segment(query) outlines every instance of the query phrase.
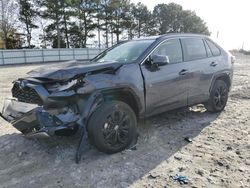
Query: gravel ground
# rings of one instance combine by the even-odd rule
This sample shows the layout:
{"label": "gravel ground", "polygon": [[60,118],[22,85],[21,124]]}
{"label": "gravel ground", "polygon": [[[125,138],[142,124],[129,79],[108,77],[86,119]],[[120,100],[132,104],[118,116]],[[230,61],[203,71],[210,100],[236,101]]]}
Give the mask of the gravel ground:
{"label": "gravel ground", "polygon": [[[27,188],[46,187],[126,187],[211,187],[250,187],[250,57],[244,56],[237,56],[238,60],[235,65],[234,83],[227,106],[221,114],[212,114],[207,112],[202,105],[162,114],[139,124],[140,136],[138,142],[137,149],[132,151],[128,150],[112,155],[103,154],[92,148],[84,153],[84,159],[78,166],[74,161],[74,157],[77,141],[76,137],[65,138],[57,137],[46,139],[33,139],[24,137],[9,124],[0,119],[0,187],[23,187]],[[41,65],[31,65],[27,66],[18,66],[0,67],[0,108],[4,98],[10,96],[11,81],[24,76],[26,72]],[[182,185],[170,177],[178,174],[188,177],[188,184]],[[184,141],[185,136],[192,138],[192,142]],[[50,63],[45,66],[54,66]]]}

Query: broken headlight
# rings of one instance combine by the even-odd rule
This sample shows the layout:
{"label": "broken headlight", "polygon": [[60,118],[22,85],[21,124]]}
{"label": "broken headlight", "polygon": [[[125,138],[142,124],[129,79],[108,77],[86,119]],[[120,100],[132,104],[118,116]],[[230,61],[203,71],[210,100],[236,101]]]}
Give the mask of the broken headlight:
{"label": "broken headlight", "polygon": [[84,85],[83,77],[78,77],[78,78],[70,80],[70,81],[65,82],[61,83],[57,83],[50,85],[49,85],[46,87],[49,92],[57,92],[69,90],[75,90],[80,87]]}

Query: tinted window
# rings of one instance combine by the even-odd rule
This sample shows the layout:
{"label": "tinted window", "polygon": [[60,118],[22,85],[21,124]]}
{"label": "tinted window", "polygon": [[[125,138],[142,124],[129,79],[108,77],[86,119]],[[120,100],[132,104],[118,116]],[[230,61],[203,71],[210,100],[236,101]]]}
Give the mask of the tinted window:
{"label": "tinted window", "polygon": [[207,56],[206,51],[203,40],[198,38],[184,38],[186,39],[182,39],[182,41],[184,49],[184,59],[187,61],[199,59],[206,58]]}
{"label": "tinted window", "polygon": [[220,55],[221,51],[220,53],[220,50],[215,44],[208,40],[206,40],[206,41],[212,52],[213,56],[217,56]]}
{"label": "tinted window", "polygon": [[164,55],[169,57],[170,64],[171,63],[175,63],[182,62],[182,51],[180,41],[179,39],[170,39],[172,40],[168,40],[160,45],[156,49],[152,54],[153,55]]}
{"label": "tinted window", "polygon": [[206,50],[207,52],[207,56],[209,57],[213,56],[213,55],[210,48],[206,42],[205,43]]}

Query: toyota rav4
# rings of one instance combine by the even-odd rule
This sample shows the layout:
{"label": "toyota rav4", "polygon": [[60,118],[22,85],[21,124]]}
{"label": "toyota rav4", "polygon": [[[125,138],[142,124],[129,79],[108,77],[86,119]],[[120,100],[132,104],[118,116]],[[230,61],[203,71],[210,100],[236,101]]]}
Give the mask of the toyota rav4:
{"label": "toyota rav4", "polygon": [[[82,138],[78,148],[82,146],[85,137],[100,151],[111,154],[121,151],[130,145],[136,137],[137,133],[136,129],[138,119],[147,117],[184,106],[192,106],[200,103],[204,104],[207,110],[211,112],[219,112],[223,110],[227,102],[229,92],[232,82],[234,57],[206,36],[193,34],[169,34],[161,36],[144,38],[122,42],[111,48],[104,51],[88,63],[70,62],[54,67],[48,66],[29,72],[27,77],[14,81],[12,92],[13,99],[6,100],[1,115],[6,120],[25,135],[41,135],[45,136],[58,135],[71,135],[82,130]],[[78,151],[78,160],[80,155]]]}

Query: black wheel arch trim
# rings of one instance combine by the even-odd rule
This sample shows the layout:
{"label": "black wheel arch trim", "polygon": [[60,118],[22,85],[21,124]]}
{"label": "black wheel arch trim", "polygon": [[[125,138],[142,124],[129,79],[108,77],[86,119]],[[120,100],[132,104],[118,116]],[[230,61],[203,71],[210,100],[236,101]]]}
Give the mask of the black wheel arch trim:
{"label": "black wheel arch trim", "polygon": [[212,81],[210,85],[209,92],[210,93],[216,80],[222,77],[226,77],[228,79],[229,83],[229,89],[230,89],[232,82],[230,75],[232,73],[228,72],[225,72],[221,73],[214,75]]}
{"label": "black wheel arch trim", "polygon": [[[124,97],[125,96],[129,93],[133,98],[133,99],[136,104],[133,104],[136,106],[130,105],[128,101],[124,100],[121,100],[126,103],[134,110],[136,115],[139,117],[141,117],[143,113],[144,110],[142,102],[144,101],[140,101],[140,97],[134,92],[132,88],[128,87],[118,87],[116,88],[108,88],[100,90],[100,92],[104,97],[112,95],[117,95],[117,93],[122,93]],[[122,97],[121,95],[120,97]],[[134,109],[135,108],[137,109]]]}
{"label": "black wheel arch trim", "polygon": [[[118,91],[119,92],[121,93],[128,94],[125,92],[129,92],[133,98],[136,103],[136,105],[138,109],[138,113],[142,110],[143,107],[139,99],[139,95],[138,97],[135,92],[130,88],[126,87],[121,87],[123,88],[118,87],[120,88],[109,88],[98,90],[97,90],[91,94],[86,98],[85,97],[81,100],[78,103],[78,108],[81,109],[80,112],[81,116],[83,119],[80,118],[81,123],[78,124],[82,124],[83,121],[85,125],[91,115],[105,100],[107,96],[111,96],[112,94],[116,95]],[[122,101],[128,104],[130,106],[127,101]],[[132,106],[131,108],[134,110]],[[84,108],[81,107],[84,106]],[[137,114],[138,115],[140,115],[141,114]]]}

